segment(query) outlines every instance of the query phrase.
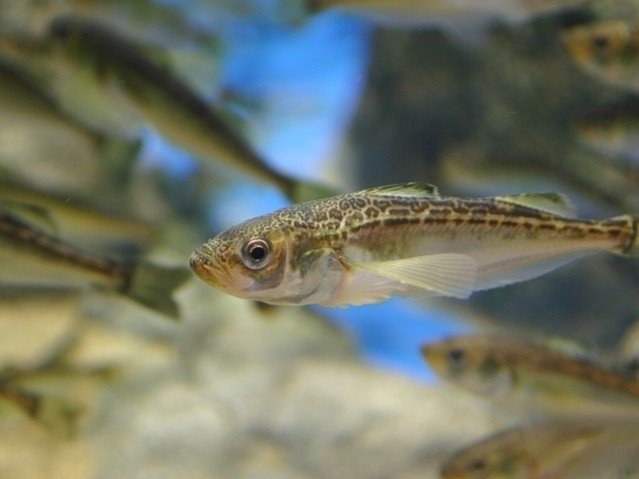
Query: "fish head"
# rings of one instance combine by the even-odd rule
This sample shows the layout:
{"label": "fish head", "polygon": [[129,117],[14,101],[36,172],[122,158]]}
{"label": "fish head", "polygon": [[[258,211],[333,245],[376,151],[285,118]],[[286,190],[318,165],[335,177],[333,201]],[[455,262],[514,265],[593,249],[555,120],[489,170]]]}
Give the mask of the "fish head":
{"label": "fish head", "polygon": [[190,266],[200,278],[210,285],[226,293],[237,297],[281,305],[322,304],[328,300],[339,279],[337,275],[333,275],[335,262],[331,249],[316,247],[314,242],[302,238],[294,233],[286,223],[280,224],[268,215],[238,225],[212,238],[199,248],[194,251],[190,259]]}
{"label": "fish head", "polygon": [[563,36],[563,42],[569,54],[580,66],[593,73],[597,74],[610,81],[622,82],[625,78],[627,69],[636,68],[636,63],[639,58],[637,47],[639,43],[638,31],[629,22],[621,20],[609,20],[572,28],[565,32]]}
{"label": "fish head", "polygon": [[91,35],[90,28],[98,24],[69,14],[54,17],[49,24],[47,30],[47,39],[52,50],[56,53],[59,58],[76,61],[95,62],[91,52],[96,46],[95,44],[100,42],[101,38],[96,35]]}
{"label": "fish head", "polygon": [[490,342],[485,338],[472,336],[446,339],[430,343],[422,347],[422,355],[427,362],[440,377],[459,385],[472,392],[483,396],[498,397],[508,392],[516,380],[515,372],[490,348]]}

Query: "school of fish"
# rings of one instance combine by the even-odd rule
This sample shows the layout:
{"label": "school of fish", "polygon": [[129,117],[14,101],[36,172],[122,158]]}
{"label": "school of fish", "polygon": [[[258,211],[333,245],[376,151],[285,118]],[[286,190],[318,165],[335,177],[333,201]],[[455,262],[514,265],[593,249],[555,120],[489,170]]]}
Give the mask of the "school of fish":
{"label": "school of fish", "polygon": [[[194,157],[207,175],[216,176],[220,165],[252,180],[272,186],[293,203],[289,206],[241,223],[208,239],[190,254],[189,267],[202,282],[235,297],[275,305],[340,307],[378,303],[396,296],[416,298],[445,297],[463,300],[478,292],[528,281],[582,258],[609,252],[632,264],[639,256],[639,198],[635,132],[639,123],[639,4],[593,0],[493,0],[481,2],[461,0],[298,0],[310,24],[326,11],[346,12],[384,29],[425,30],[439,27],[457,41],[479,49],[478,33],[534,29],[535,20],[557,16],[557,44],[567,64],[586,78],[617,92],[589,108],[574,111],[567,122],[575,147],[559,168],[553,159],[533,165],[479,149],[474,138],[445,153],[438,181],[489,190],[501,175],[555,177],[598,202],[622,210],[605,219],[579,219],[572,202],[564,193],[545,192],[479,197],[442,196],[432,184],[413,182],[385,185],[343,194],[331,185],[299,179],[275,167],[247,139],[230,111],[210,101],[174,67],[163,48],[132,27],[99,14],[91,15],[49,5],[31,19],[38,27],[21,30],[10,14],[0,22],[0,287],[111,292],[163,317],[182,318],[175,292],[193,276],[184,263],[167,265],[148,256],[163,226],[183,214],[203,215],[202,211],[167,207],[160,200],[162,187],[143,189],[152,212],[143,219],[129,210],[140,147],[139,128],[142,124]],[[639,478],[639,379],[635,370],[598,357],[509,334],[477,334],[428,342],[420,350],[423,360],[440,378],[490,404],[500,416],[514,415],[517,425],[461,447],[442,464],[440,474],[443,479],[516,479]],[[28,380],[38,376],[99,376],[104,369],[77,367],[67,362],[67,347],[32,365],[0,367],[0,399],[66,440],[74,435],[81,409],[75,401],[29,386]],[[198,41],[197,27],[162,24],[186,42]],[[156,5],[157,20],[172,7]]]}

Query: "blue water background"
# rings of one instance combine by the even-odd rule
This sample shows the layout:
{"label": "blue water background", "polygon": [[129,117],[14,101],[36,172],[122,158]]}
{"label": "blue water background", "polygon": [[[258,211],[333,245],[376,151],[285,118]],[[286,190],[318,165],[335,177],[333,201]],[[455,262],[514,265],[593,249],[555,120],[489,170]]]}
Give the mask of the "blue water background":
{"label": "blue water background", "polygon": [[[210,99],[233,99],[223,106],[242,119],[249,140],[256,150],[276,168],[298,177],[312,179],[338,149],[343,140],[365,86],[373,28],[362,20],[334,12],[326,12],[302,21],[280,0],[259,0],[219,3],[190,0],[176,1],[162,0],[182,7],[188,19],[199,28],[206,28],[219,38],[223,52],[216,70],[218,78],[211,78]],[[339,309],[316,308],[317,312],[328,318],[348,334],[365,359],[376,366],[406,374],[419,380],[431,381],[434,377],[419,357],[419,346],[425,342],[469,329],[447,311],[401,299],[394,299],[381,304]],[[287,204],[286,199],[274,189],[238,180],[211,194],[207,226],[212,234],[246,219],[269,212]],[[198,165],[187,153],[165,142],[154,132],[146,130],[143,154],[144,164],[156,162],[170,175],[181,177],[197,174]]]}

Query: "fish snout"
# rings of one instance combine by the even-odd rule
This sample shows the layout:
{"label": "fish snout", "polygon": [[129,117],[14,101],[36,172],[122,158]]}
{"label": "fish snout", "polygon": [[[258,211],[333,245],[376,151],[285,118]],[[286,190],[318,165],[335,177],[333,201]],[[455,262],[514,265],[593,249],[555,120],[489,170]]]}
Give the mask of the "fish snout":
{"label": "fish snout", "polygon": [[199,249],[195,249],[192,253],[190,257],[189,262],[191,269],[199,275],[199,271],[200,271],[203,264],[204,264],[205,260],[204,256]]}
{"label": "fish snout", "polygon": [[199,278],[208,284],[216,288],[226,290],[229,286],[230,279],[228,273],[222,265],[220,265],[216,257],[212,255],[207,244],[202,247],[194,250],[190,257],[189,262],[191,268]]}

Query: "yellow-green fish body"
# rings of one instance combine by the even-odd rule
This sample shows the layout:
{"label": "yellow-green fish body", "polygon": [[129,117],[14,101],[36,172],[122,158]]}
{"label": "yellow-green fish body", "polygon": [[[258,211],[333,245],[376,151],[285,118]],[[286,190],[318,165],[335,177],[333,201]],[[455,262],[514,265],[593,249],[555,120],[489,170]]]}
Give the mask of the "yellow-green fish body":
{"label": "yellow-green fish body", "polygon": [[470,336],[447,339],[425,345],[422,349],[424,358],[439,376],[472,392],[488,398],[512,412],[536,415],[576,416],[587,417],[597,414],[606,417],[625,416],[639,416],[639,379],[604,366],[590,358],[579,356],[537,343],[507,337],[487,336]]}
{"label": "yellow-green fish body", "polygon": [[0,282],[11,284],[81,288],[91,285],[119,292],[139,303],[169,316],[177,317],[178,309],[171,296],[172,292],[188,278],[188,272],[182,268],[158,266],[144,261],[130,264],[108,257],[88,252],[51,235],[0,205]]}
{"label": "yellow-green fish body", "polygon": [[[453,22],[455,27],[470,21],[477,21],[484,22],[500,18],[510,21],[521,21],[534,15],[567,8],[580,6],[586,4],[587,0],[487,0],[481,1],[469,0],[314,0],[307,0],[308,10],[313,11],[320,11],[328,9],[335,9],[361,15],[372,19],[382,24],[397,24],[405,26],[429,24],[437,23],[445,26]],[[451,28],[452,32],[457,29]]]}
{"label": "yellow-green fish body", "polygon": [[327,192],[318,185],[308,185],[275,170],[239,135],[233,130],[216,110],[208,104],[166,65],[154,60],[142,46],[122,33],[102,22],[75,16],[61,16],[52,21],[49,28],[49,38],[60,47],[68,59],[81,65],[87,66],[107,80],[112,88],[118,89],[136,112],[165,138],[195,155],[199,159],[212,162],[215,166],[225,163],[279,189],[290,198],[297,200],[316,197],[319,192]]}
{"label": "yellow-green fish body", "polygon": [[73,199],[68,196],[58,196],[33,188],[12,180],[4,180],[0,178],[0,202],[7,201],[35,206],[45,209],[49,214],[55,226],[56,234],[75,244],[98,249],[111,248],[116,249],[120,246],[131,247],[141,247],[149,244],[154,236],[154,228],[149,224],[135,218],[107,213],[86,204],[79,200]]}
{"label": "yellow-green fish body", "polygon": [[235,296],[276,304],[319,304],[329,306],[378,302],[394,295],[439,295],[466,298],[473,292],[533,278],[580,257],[600,251],[636,254],[637,221],[632,215],[601,221],[583,221],[558,214],[568,208],[563,197],[553,194],[539,194],[473,199],[440,197],[434,186],[410,183],[369,189],[358,192],[295,205],[243,223],[211,239],[191,255],[191,266],[203,280]]}

